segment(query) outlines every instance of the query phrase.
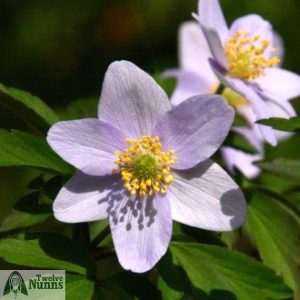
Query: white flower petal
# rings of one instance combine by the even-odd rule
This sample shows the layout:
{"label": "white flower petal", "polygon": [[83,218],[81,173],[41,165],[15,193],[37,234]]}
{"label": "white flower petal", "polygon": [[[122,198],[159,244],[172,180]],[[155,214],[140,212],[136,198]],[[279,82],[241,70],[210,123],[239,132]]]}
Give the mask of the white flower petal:
{"label": "white flower petal", "polygon": [[234,172],[234,168],[236,168],[241,172],[248,178],[251,179],[256,177],[260,174],[260,170],[257,166],[253,164],[255,162],[263,159],[263,155],[258,153],[256,154],[252,154],[246,153],[240,150],[229,147],[222,147],[221,149],[221,153],[223,157],[225,163],[228,169],[232,172]]}
{"label": "white flower petal", "polygon": [[79,172],[70,179],[58,194],[53,204],[53,209],[55,218],[63,222],[70,223],[88,222],[103,219],[108,217],[107,208],[108,210],[108,202],[114,192],[120,188],[119,184],[120,180],[119,176],[110,176],[106,177],[94,176],[89,176]]}
{"label": "white flower petal", "polygon": [[[172,220],[169,200],[156,194],[154,198],[138,199],[134,199],[135,202],[131,205],[130,200],[126,200],[128,203],[123,202],[122,206],[124,213],[122,219],[116,218],[116,214],[110,216],[110,225],[114,244],[119,261],[124,269],[139,273],[146,272],[152,268],[166,252],[172,235]],[[126,212],[124,209],[126,205]]]}
{"label": "white flower petal", "polygon": [[171,105],[167,96],[160,86],[155,82],[153,78],[132,63],[125,61],[111,63],[105,75],[99,106],[99,119],[110,124],[122,131],[128,137],[135,138],[139,138],[143,135],[148,135],[152,133],[153,128],[160,117],[166,112],[171,109]]}
{"label": "white flower petal", "polygon": [[222,168],[214,162],[207,160],[194,168],[183,172],[174,171],[174,182],[169,186],[168,197],[170,200],[173,219],[182,223],[192,226],[210,230],[221,231],[228,231],[240,226],[245,221],[246,211],[246,203],[243,194],[238,186]]}
{"label": "white flower petal", "polygon": [[223,44],[228,34],[228,27],[218,0],[200,0],[198,6],[199,21],[207,28],[212,28],[216,30],[221,38]]}

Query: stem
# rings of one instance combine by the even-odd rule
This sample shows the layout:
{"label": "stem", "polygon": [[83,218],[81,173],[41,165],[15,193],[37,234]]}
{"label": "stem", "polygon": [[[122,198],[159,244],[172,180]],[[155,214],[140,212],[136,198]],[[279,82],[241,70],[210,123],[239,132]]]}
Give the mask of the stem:
{"label": "stem", "polygon": [[115,250],[114,247],[105,247],[101,248],[97,248],[94,250],[97,250],[97,253],[94,257],[95,260],[100,260],[113,255],[115,254]]}
{"label": "stem", "polygon": [[220,83],[220,85],[218,87],[217,92],[216,90],[215,94],[222,95],[224,91],[225,87],[224,85]]}
{"label": "stem", "polygon": [[89,228],[87,223],[80,223],[78,224],[73,224],[72,229],[72,238],[76,241],[83,245],[83,246],[87,246],[89,241]]}
{"label": "stem", "polygon": [[108,226],[104,228],[90,243],[89,249],[91,249],[96,248],[101,241],[105,239],[110,232],[110,227]]}

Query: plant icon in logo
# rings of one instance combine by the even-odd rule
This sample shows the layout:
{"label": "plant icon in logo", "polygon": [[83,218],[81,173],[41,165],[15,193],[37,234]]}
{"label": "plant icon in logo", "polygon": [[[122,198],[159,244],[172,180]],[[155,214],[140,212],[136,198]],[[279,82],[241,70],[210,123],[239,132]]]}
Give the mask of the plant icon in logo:
{"label": "plant icon in logo", "polygon": [[7,280],[4,290],[3,295],[6,295],[10,293],[14,293],[15,298],[17,297],[19,293],[21,293],[25,295],[28,295],[27,289],[25,284],[23,278],[19,272],[15,271],[11,273]]}

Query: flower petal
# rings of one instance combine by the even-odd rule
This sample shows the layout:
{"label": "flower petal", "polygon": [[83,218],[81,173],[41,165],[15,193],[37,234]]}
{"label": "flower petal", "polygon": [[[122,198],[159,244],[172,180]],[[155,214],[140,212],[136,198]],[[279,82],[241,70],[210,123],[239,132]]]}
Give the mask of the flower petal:
{"label": "flower petal", "polygon": [[228,69],[228,64],[225,55],[225,53],[222,42],[220,37],[215,29],[207,28],[203,25],[201,27],[208,43],[210,50],[213,55],[214,58],[218,63],[220,65],[225,69]]}
{"label": "flower petal", "polygon": [[[271,43],[273,40],[272,25],[267,21],[262,18],[261,16],[253,14],[251,14],[239,18],[234,21],[231,26],[229,35],[231,36],[236,32],[240,30],[248,32],[252,37],[258,35],[259,35],[264,39],[268,39]],[[274,45],[270,45],[271,47]]]}
{"label": "flower petal", "polygon": [[166,151],[173,149],[177,158],[174,167],[176,169],[187,169],[193,167],[210,157],[220,146],[229,132],[234,116],[234,111],[221,96],[215,95],[201,95],[190,98],[174,108],[162,117],[155,129],[154,134],[159,136],[161,141],[163,150]]}
{"label": "flower petal", "polygon": [[273,46],[276,50],[275,55],[280,58],[281,62],[279,65],[281,65],[283,61],[285,52],[283,39],[282,38],[277,32],[273,31]]}
{"label": "flower petal", "polygon": [[[213,56],[212,55],[202,30],[198,22],[192,21],[185,22],[180,26],[179,33],[179,56],[180,64],[182,69],[187,71],[191,71],[198,74],[206,79],[206,81],[210,83],[210,86],[215,87],[219,83],[215,75],[211,69],[208,58]],[[202,92],[205,93],[205,91]]]}
{"label": "flower petal", "polygon": [[223,13],[218,0],[200,0],[198,6],[199,20],[203,26],[204,25],[207,28],[211,28],[216,30],[221,38],[223,44],[225,40],[228,35],[228,27],[225,20]]}
{"label": "flower petal", "polygon": [[269,68],[265,70],[265,76],[259,77],[256,81],[262,90],[262,93],[266,95],[267,97],[276,100],[274,101],[288,100],[300,96],[300,76],[292,72],[283,69],[277,68]]}
{"label": "flower petal", "polygon": [[[225,86],[230,88],[241,95],[251,103],[254,112],[256,116],[256,120],[269,118],[271,117],[268,106],[265,102],[256,91],[255,87],[253,85],[249,85],[242,81],[236,78],[231,78],[223,74],[220,70],[218,64],[214,60],[210,60],[211,65],[216,75],[219,79]],[[276,145],[277,141],[274,132],[272,128],[267,126],[259,125],[260,130],[265,140],[272,145]]]}
{"label": "flower petal", "polygon": [[114,161],[116,157],[114,153],[117,150],[124,150],[126,146],[125,141],[125,137],[122,132],[108,124],[107,124],[96,119],[84,119],[80,120],[59,122],[51,127],[48,133],[47,140],[53,150],[61,156],[65,160],[88,175],[101,176],[111,174],[112,170],[115,166]]}
{"label": "flower petal", "polygon": [[173,76],[177,77],[177,85],[171,97],[171,101],[172,105],[178,105],[182,102],[193,96],[201,94],[210,94],[215,92],[219,84],[217,80],[213,82],[208,78],[201,74],[190,71],[171,70],[163,72],[164,77],[168,77]]}
{"label": "flower petal", "polygon": [[111,63],[105,75],[99,106],[99,119],[110,124],[126,133],[126,137],[139,138],[143,135],[149,135],[152,131],[158,119],[166,112],[171,109],[171,105],[165,93],[155,81],[146,73],[132,63],[125,61]]}
{"label": "flower petal", "polygon": [[63,222],[69,223],[88,222],[103,219],[108,217],[107,208],[108,210],[108,201],[113,194],[119,187],[120,177],[115,175],[106,177],[90,176],[83,173],[79,172],[73,176],[59,192],[53,204],[53,209],[55,218]]}
{"label": "flower petal", "polygon": [[214,162],[208,160],[189,170],[174,172],[174,182],[169,186],[168,197],[170,200],[173,219],[184,224],[191,226],[210,230],[221,231],[228,231],[240,226],[244,222],[246,214],[246,203],[243,195],[240,189],[236,184],[222,168]]}
{"label": "flower petal", "polygon": [[122,207],[127,207],[127,212],[124,214],[123,219],[116,219],[115,214],[110,216],[110,225],[114,244],[117,254],[120,263],[124,269],[139,273],[145,272],[151,269],[165,253],[170,242],[172,231],[172,220],[169,199],[156,195],[154,198],[127,200],[127,204]]}
{"label": "flower petal", "polygon": [[232,172],[234,172],[234,168],[236,168],[241,172],[249,179],[255,178],[259,175],[261,171],[260,170],[257,166],[253,164],[255,162],[263,159],[263,155],[261,154],[252,154],[246,153],[240,150],[229,147],[222,147],[221,149],[221,153],[224,161],[228,169]]}

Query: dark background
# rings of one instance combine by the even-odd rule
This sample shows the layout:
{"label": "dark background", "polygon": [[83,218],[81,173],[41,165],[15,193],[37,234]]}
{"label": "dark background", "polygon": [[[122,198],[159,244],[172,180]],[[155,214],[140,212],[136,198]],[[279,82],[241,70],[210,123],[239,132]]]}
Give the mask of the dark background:
{"label": "dark background", "polygon": [[[191,19],[191,12],[197,11],[197,0],[127,0],[122,1],[80,0],[0,0],[0,82],[29,91],[54,107],[62,106],[71,101],[88,97],[98,97],[100,91],[103,75],[110,62],[120,59],[130,60],[149,72],[160,71],[167,67],[175,67],[177,63],[177,28],[182,21]],[[283,37],[286,49],[285,67],[296,72],[300,73],[300,0],[220,0],[221,4],[228,22],[231,23],[236,17],[251,13],[256,13],[271,21],[274,27]]]}

